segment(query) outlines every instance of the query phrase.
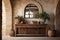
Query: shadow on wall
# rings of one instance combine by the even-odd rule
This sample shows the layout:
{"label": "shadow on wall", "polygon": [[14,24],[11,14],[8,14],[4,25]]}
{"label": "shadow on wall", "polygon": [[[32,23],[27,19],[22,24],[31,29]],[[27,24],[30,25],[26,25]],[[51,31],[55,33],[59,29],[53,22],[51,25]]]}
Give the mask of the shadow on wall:
{"label": "shadow on wall", "polygon": [[56,36],[59,37],[60,37],[60,0],[59,1],[57,5],[56,12]]}
{"label": "shadow on wall", "polygon": [[60,31],[57,31],[56,29],[56,37],[60,37]]}

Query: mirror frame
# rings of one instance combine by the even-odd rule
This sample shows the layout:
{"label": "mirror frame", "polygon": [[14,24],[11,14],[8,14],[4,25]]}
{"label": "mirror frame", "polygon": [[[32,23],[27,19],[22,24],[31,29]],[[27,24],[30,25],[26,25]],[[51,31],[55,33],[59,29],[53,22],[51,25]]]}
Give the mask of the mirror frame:
{"label": "mirror frame", "polygon": [[[25,18],[26,8],[29,6],[27,5],[31,5],[29,4],[28,3],[25,7],[24,12],[24,18]],[[38,11],[39,14],[39,9],[35,4],[31,4],[32,5],[36,6]],[[30,19],[35,18],[33,17],[31,18],[27,18],[25,19]]]}

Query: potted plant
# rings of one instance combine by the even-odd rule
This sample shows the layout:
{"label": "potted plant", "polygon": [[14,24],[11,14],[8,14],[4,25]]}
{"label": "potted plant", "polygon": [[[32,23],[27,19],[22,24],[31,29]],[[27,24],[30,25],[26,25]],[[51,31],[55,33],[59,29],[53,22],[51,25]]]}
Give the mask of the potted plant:
{"label": "potted plant", "polygon": [[19,22],[23,21],[24,17],[23,19],[23,16],[16,16],[15,19],[17,19],[17,23],[21,23]]}
{"label": "potted plant", "polygon": [[39,13],[35,15],[36,18],[40,18],[44,20],[43,24],[45,24],[46,20],[50,20],[50,15],[49,17],[48,13],[44,12],[40,13]]}

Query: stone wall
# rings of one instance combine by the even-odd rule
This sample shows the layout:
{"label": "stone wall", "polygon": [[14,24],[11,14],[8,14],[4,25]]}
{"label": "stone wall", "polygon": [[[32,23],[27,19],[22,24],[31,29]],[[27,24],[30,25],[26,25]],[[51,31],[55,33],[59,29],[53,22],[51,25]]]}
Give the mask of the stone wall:
{"label": "stone wall", "polygon": [[5,36],[9,36],[10,30],[11,32],[12,24],[12,11],[11,7],[10,0],[2,0],[2,35]]}

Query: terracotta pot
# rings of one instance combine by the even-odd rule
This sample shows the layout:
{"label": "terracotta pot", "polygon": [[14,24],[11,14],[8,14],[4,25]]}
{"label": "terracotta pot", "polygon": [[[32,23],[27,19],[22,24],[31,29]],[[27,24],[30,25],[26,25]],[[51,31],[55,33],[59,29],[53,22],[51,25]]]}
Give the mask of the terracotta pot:
{"label": "terracotta pot", "polygon": [[52,30],[48,30],[48,35],[49,37],[53,37],[54,34]]}

